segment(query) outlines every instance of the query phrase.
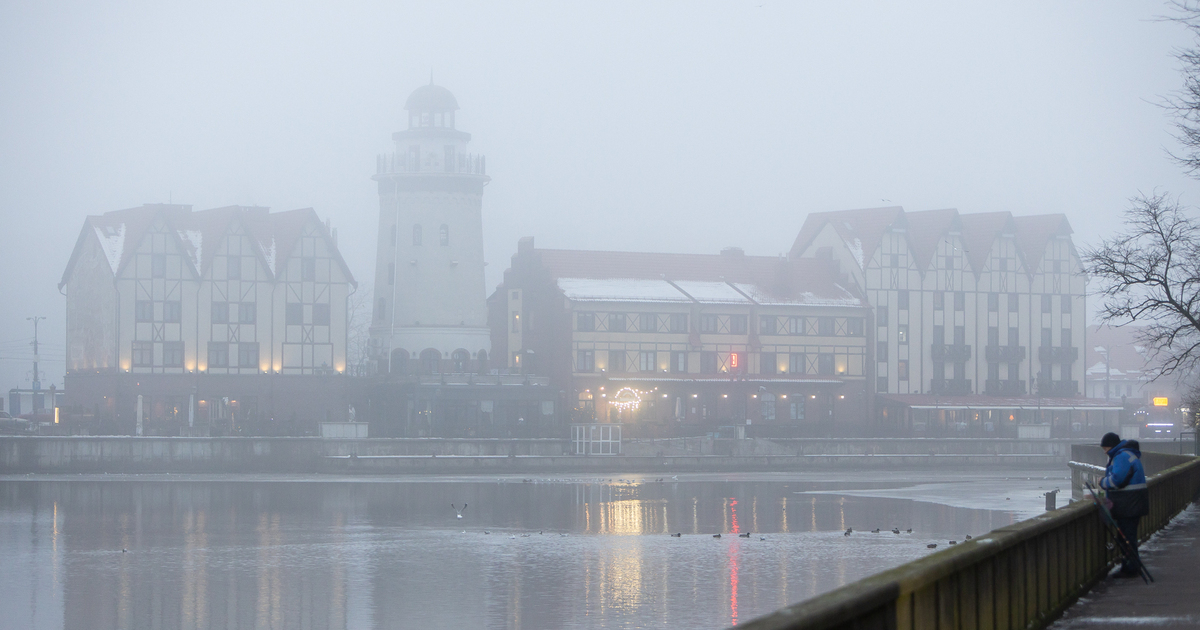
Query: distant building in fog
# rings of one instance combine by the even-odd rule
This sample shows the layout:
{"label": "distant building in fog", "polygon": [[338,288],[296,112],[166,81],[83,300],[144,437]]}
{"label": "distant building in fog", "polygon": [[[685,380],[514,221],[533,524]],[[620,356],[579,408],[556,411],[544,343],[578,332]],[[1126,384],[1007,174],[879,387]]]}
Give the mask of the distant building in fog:
{"label": "distant building in fog", "polygon": [[723,425],[750,426],[752,434],[779,436],[863,432],[869,414],[867,321],[870,314],[858,293],[847,286],[832,261],[750,256],[733,247],[717,255],[642,253],[536,249],[532,238],[522,239],[502,283],[489,299],[494,360],[512,369],[543,376],[565,397],[575,422],[623,422],[638,436],[716,430]]}
{"label": "distant building in fog", "polygon": [[1007,212],[964,215],[953,209],[917,212],[891,207],[809,214],[789,254],[790,259],[815,258],[834,259],[864,293],[874,312],[872,370],[881,413],[881,422],[913,431],[1015,434],[1016,424],[1046,425],[1057,435],[1116,420],[1115,412],[1081,399],[1086,341],[1086,276],[1071,238],[1072,231],[1064,214],[1015,217]]}
{"label": "distant building in fog", "polygon": [[311,208],[270,214],[266,208],[236,206],[194,212],[186,205],[154,204],[87,217],[59,287],[66,296],[67,404],[122,432],[134,431],[137,395],[142,395],[145,433],[176,434],[186,428],[230,432],[243,423],[281,422],[306,423],[329,419],[344,420],[348,407],[342,375],[346,365],[347,296],[357,286],[337,249],[333,236]]}
{"label": "distant building in fog", "polygon": [[474,372],[487,363],[490,337],[487,323],[482,224],[482,194],[488,181],[485,157],[466,152],[471,135],[456,128],[457,100],[447,89],[431,84],[416,89],[406,100],[408,129],[394,133],[395,151],[378,157],[376,176],[380,203],[375,274],[374,310],[370,332],[373,355],[379,372]]}

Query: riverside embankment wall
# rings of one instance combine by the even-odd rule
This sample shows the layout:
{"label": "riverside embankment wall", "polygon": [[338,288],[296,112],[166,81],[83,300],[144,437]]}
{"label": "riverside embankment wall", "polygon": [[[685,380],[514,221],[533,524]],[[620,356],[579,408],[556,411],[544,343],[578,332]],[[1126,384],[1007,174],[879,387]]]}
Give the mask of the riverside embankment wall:
{"label": "riverside embankment wall", "polygon": [[253,472],[305,473],[501,473],[590,471],[595,472],[653,472],[793,470],[832,468],[872,468],[1004,466],[1047,468],[1067,462],[1071,443],[1064,440],[945,439],[890,439],[726,440],[703,438],[626,442],[622,456],[569,456],[570,442],[556,439],[356,439],[221,437],[215,438],[100,436],[1,436],[0,441],[0,474],[51,473],[230,473]]}

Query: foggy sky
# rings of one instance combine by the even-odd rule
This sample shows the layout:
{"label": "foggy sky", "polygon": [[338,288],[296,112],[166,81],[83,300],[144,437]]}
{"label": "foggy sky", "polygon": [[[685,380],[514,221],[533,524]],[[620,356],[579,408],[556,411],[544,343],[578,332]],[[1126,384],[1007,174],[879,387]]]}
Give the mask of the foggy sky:
{"label": "foggy sky", "polygon": [[391,149],[390,133],[404,128],[403,100],[431,75],[459,98],[458,128],[473,133],[471,151],[487,154],[491,183],[484,192],[484,226],[489,290],[497,284],[520,236],[535,236],[540,247],[711,253],[734,244],[755,255],[787,252],[807,212],[897,204],[911,211],[955,207],[964,212],[1067,213],[1082,245],[1114,229],[1129,196],[1159,189],[1200,204],[1200,188],[1169,161],[1170,121],[1156,103],[1181,86],[1172,50],[1189,43],[1182,27],[1156,19],[1171,12],[1162,2],[926,2],[810,3],[751,0],[734,2],[474,3],[454,2],[0,3],[0,392],[29,385],[29,315],[42,315],[44,387],[62,383],[64,302],[56,287],[86,215],[170,200],[200,209],[236,204],[269,206],[276,211],[312,206],[339,229],[339,245],[363,291],[372,285],[378,207],[374,183],[375,155]]}

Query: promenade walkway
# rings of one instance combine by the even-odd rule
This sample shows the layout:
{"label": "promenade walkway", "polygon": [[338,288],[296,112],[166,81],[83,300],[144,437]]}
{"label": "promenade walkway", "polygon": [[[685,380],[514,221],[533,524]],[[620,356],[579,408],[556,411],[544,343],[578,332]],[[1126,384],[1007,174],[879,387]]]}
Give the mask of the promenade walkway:
{"label": "promenade walkway", "polygon": [[1106,578],[1068,610],[1051,628],[1055,630],[1076,630],[1084,628],[1120,629],[1125,628],[1200,628],[1200,502],[1194,502],[1142,548],[1141,557],[1156,581],[1148,586],[1140,579]]}

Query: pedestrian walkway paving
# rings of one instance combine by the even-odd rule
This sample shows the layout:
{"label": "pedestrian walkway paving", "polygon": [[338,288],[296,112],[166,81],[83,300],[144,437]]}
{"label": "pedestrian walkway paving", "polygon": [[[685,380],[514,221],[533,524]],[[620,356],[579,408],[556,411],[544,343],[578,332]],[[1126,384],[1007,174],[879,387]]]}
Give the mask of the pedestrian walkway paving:
{"label": "pedestrian walkway paving", "polygon": [[1051,628],[1055,630],[1073,630],[1085,628],[1190,628],[1200,628],[1200,508],[1200,502],[1195,502],[1141,548],[1141,558],[1156,582],[1147,585],[1140,579],[1106,578],[1068,610]]}

